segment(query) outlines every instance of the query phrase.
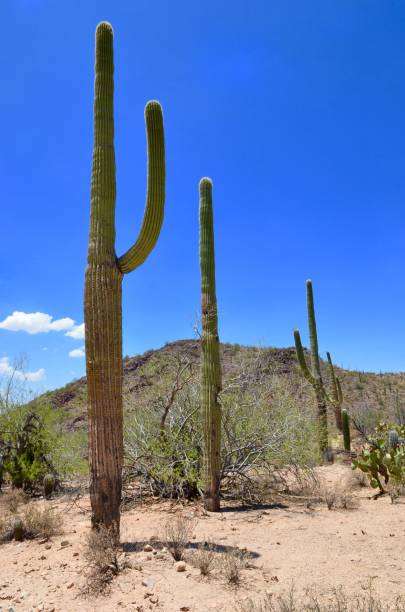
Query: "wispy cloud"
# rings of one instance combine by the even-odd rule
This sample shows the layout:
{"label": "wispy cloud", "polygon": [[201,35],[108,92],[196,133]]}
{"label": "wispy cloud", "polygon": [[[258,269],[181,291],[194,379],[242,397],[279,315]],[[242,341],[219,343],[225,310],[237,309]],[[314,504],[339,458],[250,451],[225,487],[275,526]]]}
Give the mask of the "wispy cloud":
{"label": "wispy cloud", "polygon": [[72,329],[68,331],[67,331],[65,335],[71,337],[75,339],[84,339],[85,331],[85,326],[83,322],[81,325],[74,325]]}
{"label": "wispy cloud", "polygon": [[10,364],[8,357],[2,357],[0,360],[0,376],[4,375],[7,376],[14,376],[16,379],[30,381],[39,381],[43,379],[45,375],[45,369],[41,368],[36,371],[32,372],[25,372],[15,368]]}
{"label": "wispy cloud", "polygon": [[0,322],[0,329],[4,329],[10,331],[24,331],[30,334],[47,333],[51,331],[63,331],[71,329],[75,327],[75,321],[68,317],[54,320],[53,317],[48,314],[39,312],[31,313],[27,313],[18,311],[14,311],[11,315],[7,316],[4,320]]}
{"label": "wispy cloud", "polygon": [[83,347],[71,350],[69,353],[69,356],[75,358],[81,358],[85,357],[85,348],[83,345]]}

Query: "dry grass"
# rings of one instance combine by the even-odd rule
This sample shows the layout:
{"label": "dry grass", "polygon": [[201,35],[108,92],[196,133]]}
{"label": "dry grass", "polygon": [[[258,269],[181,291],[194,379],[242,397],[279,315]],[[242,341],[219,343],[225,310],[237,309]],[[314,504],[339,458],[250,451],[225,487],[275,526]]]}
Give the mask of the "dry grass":
{"label": "dry grass", "polygon": [[84,557],[87,561],[86,570],[86,582],[81,594],[95,596],[108,594],[112,580],[124,569],[130,565],[124,560],[114,531],[101,525],[98,530],[91,531],[87,537],[86,546],[84,553]]}
{"label": "dry grass", "polygon": [[168,520],[164,528],[163,539],[174,560],[178,561],[183,559],[185,550],[187,546],[192,538],[194,531],[196,522],[191,518],[180,515],[177,516]]}
{"label": "dry grass", "polygon": [[31,538],[35,538],[37,537],[49,539],[53,536],[62,533],[62,519],[60,514],[56,514],[51,507],[47,506],[40,508],[33,504],[28,504],[23,512],[21,519],[26,533],[26,537]]}
{"label": "dry grass", "polygon": [[230,585],[237,586],[240,584],[241,578],[241,569],[245,566],[246,562],[245,556],[243,552],[236,549],[222,554],[218,557],[218,561],[221,573],[222,573],[226,580]]}
{"label": "dry grass", "polygon": [[27,504],[29,501],[29,496],[21,489],[9,489],[2,497],[2,503],[4,507],[8,512],[12,514],[16,514],[21,506]]}
{"label": "dry grass", "polygon": [[199,545],[197,549],[192,556],[190,560],[192,564],[200,570],[201,575],[208,576],[211,572],[215,564],[216,559],[215,546],[210,542],[204,542]]}
{"label": "dry grass", "polygon": [[13,539],[20,541],[27,539],[42,538],[47,540],[56,535],[62,533],[62,518],[60,514],[56,514],[53,509],[47,506],[43,507],[39,507],[34,503],[28,503],[20,514],[15,512],[11,515],[3,516],[0,521],[0,543],[9,541]]}
{"label": "dry grass", "polygon": [[250,599],[240,604],[238,608],[239,612],[405,612],[405,599],[399,597],[389,603],[382,601],[380,597],[376,594],[370,583],[365,589],[365,592],[355,596],[347,594],[342,588],[334,589],[330,595],[326,598],[324,594],[320,594],[312,589],[307,590],[303,597],[298,598],[292,585],[287,593],[274,597],[272,593],[267,593],[263,599],[259,601],[254,601]]}

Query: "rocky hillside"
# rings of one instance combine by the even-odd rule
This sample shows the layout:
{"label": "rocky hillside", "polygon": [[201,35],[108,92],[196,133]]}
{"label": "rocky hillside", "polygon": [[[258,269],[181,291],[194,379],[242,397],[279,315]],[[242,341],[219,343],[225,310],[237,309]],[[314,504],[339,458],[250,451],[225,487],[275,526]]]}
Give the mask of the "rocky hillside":
{"label": "rocky hillside", "polygon": [[[181,340],[167,344],[160,349],[148,351],[141,355],[124,358],[124,392],[127,405],[135,407],[140,402],[145,402],[150,389],[176,377],[176,372],[189,368],[194,377],[198,378],[199,354],[199,340]],[[405,373],[382,374],[351,371],[335,368],[341,382],[346,406],[352,414],[362,413],[363,419],[373,421],[386,418],[405,421]],[[257,377],[275,376],[285,377],[294,382],[302,378],[296,359],[294,348],[261,348],[228,344],[221,344],[221,358],[224,380],[242,379],[247,367],[250,372],[249,384],[255,384],[252,372],[257,372]],[[40,399],[45,400],[55,407],[62,408],[66,418],[66,424],[69,429],[76,429],[86,426],[86,377],[68,383],[65,387],[44,394]],[[328,381],[329,376],[326,363],[322,363],[324,380]],[[308,398],[312,398],[309,391]]]}

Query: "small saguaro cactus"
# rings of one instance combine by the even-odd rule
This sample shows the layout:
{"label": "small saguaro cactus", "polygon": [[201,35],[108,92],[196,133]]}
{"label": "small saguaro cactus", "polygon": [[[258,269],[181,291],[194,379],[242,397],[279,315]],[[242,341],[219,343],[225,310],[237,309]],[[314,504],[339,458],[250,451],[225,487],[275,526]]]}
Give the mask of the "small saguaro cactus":
{"label": "small saguaro cactus", "polygon": [[328,352],[326,353],[328,362],[332,387],[332,392],[330,398],[330,402],[332,405],[334,410],[335,416],[336,427],[341,431],[343,431],[341,410],[342,410],[343,397],[341,385],[339,379],[336,375],[330,353]]}
{"label": "small saguaro cactus", "polygon": [[109,23],[103,22],[96,27],[96,39],[94,122],[94,142],[91,187],[91,212],[84,300],[85,332],[89,432],[90,488],[93,528],[101,524],[114,529],[119,537],[123,450],[122,378],[122,322],[121,303],[123,275],[132,271],[143,263],[155,245],[163,222],[165,181],[164,137],[162,111],[159,103],[155,101],[147,103],[145,110],[148,152],[147,191],[145,212],[139,237],[130,249],[119,258],[115,252],[115,207],[116,193],[113,104],[113,29]]}
{"label": "small saguaro cactus", "polygon": [[218,396],[221,389],[221,370],[219,350],[218,324],[215,273],[214,233],[213,224],[212,191],[212,183],[210,179],[204,177],[200,182],[200,207],[199,211],[200,231],[201,304],[202,314],[201,365],[201,408],[204,427],[204,454],[203,471],[204,503],[207,510],[214,512],[220,510],[221,438],[221,412]]}
{"label": "small saguaro cactus", "polygon": [[342,426],[344,446],[344,450],[346,451],[350,451],[351,449],[350,421],[348,413],[346,409],[342,409],[341,411],[342,421]]}
{"label": "small saguaro cactus", "polygon": [[315,314],[314,307],[313,292],[311,280],[307,280],[307,300],[308,322],[310,340],[311,370],[308,367],[301,341],[299,329],[294,329],[294,335],[297,358],[303,374],[313,387],[315,392],[318,411],[318,442],[321,455],[325,456],[328,445],[327,407],[324,387],[321,374]]}
{"label": "small saguaro cactus", "polygon": [[398,432],[394,430],[390,430],[388,433],[388,449],[390,450],[394,449],[398,446],[399,442],[399,437]]}
{"label": "small saguaro cactus", "polygon": [[53,474],[46,474],[43,479],[43,488],[44,498],[49,499],[54,491],[55,490],[56,480]]}

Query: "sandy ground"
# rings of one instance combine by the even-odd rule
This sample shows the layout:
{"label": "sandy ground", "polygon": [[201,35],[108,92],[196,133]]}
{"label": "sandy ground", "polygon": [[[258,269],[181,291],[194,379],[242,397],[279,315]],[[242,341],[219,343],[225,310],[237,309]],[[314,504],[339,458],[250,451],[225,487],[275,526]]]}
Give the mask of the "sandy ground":
{"label": "sandy ground", "polygon": [[[200,507],[192,504],[183,506],[159,502],[138,507],[122,514],[122,538],[125,554],[132,566],[117,577],[108,596],[85,600],[80,593],[85,581],[83,551],[85,536],[89,528],[88,500],[84,498],[72,506],[71,500],[63,498],[49,502],[64,515],[64,534],[47,543],[35,541],[6,543],[0,547],[0,610],[89,611],[111,611],[125,609],[140,612],[151,610],[194,612],[212,610],[231,611],[237,609],[237,603],[249,597],[256,598],[268,591],[276,594],[288,590],[293,578],[297,592],[312,585],[323,592],[342,584],[349,592],[358,593],[371,577],[377,593],[388,601],[396,595],[405,595],[405,500],[399,500],[393,505],[387,496],[376,500],[369,499],[372,492],[369,488],[355,488],[354,493],[359,506],[352,510],[328,510],[324,505],[311,508],[287,501],[288,507],[269,507],[246,510],[225,507],[222,513],[205,515]],[[198,569],[188,562],[185,573],[176,572],[170,553],[161,552],[158,541],[162,534],[162,526],[170,515],[177,512],[196,517],[195,537],[191,543],[190,550],[206,539],[218,544],[218,556],[231,547],[248,550],[251,556],[249,566],[242,570],[241,585],[232,588],[217,570],[208,578],[201,577]],[[331,483],[341,482],[350,476],[351,468],[341,465],[319,468],[324,478]],[[151,543],[157,553],[143,551],[143,545]]]}

